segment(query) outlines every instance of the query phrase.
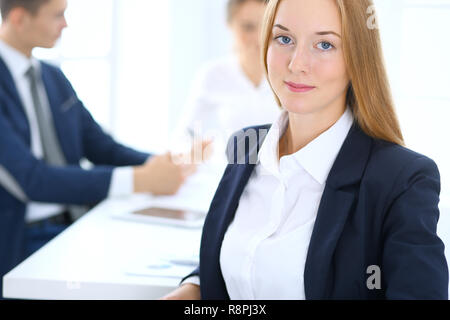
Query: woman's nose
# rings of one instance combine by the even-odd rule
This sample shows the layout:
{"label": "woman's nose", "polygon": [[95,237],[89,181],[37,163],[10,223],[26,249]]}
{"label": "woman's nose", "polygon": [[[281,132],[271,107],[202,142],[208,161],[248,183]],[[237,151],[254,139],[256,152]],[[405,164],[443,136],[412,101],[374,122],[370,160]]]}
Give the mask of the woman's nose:
{"label": "woman's nose", "polygon": [[295,51],[293,52],[289,65],[289,69],[292,73],[297,74],[304,73],[308,73],[310,69],[310,59],[308,49],[304,48],[297,47]]}

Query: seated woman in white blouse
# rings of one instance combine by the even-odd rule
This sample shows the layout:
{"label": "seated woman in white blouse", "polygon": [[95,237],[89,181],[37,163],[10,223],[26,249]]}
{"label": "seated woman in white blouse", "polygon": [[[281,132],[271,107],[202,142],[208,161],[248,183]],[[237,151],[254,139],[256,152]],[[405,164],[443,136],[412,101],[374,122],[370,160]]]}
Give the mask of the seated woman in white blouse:
{"label": "seated woman in white blouse", "polygon": [[439,171],[431,159],[405,148],[392,101],[382,57],[379,30],[367,27],[367,8],[373,4],[371,0],[346,1],[338,0],[270,0],[265,19],[263,52],[268,79],[284,111],[274,126],[258,126],[237,133],[229,142],[229,164],[213,200],[204,226],[200,252],[200,266],[166,299],[448,299],[448,272],[443,243],[436,234],[440,185]]}
{"label": "seated woman in white blouse", "polygon": [[207,63],[197,75],[175,135],[175,140],[180,141],[180,137],[190,138],[191,135],[202,136],[207,136],[214,139],[214,149],[222,156],[228,137],[234,132],[244,127],[257,124],[265,124],[274,122],[280,113],[272,92],[264,76],[264,69],[260,57],[261,42],[259,38],[266,0],[228,0],[227,7],[227,16],[228,26],[232,33],[234,45],[234,54]]}

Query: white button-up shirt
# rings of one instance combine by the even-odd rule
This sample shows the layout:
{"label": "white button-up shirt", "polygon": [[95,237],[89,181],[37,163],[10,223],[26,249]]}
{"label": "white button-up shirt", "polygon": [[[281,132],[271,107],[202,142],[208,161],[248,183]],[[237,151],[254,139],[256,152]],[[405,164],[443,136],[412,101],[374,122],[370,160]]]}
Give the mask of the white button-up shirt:
{"label": "white button-up shirt", "polygon": [[226,157],[224,152],[228,138],[235,132],[245,127],[257,125],[270,124],[277,120],[281,112],[277,104],[269,84],[264,77],[258,86],[255,86],[245,74],[236,56],[232,55],[215,60],[206,64],[196,76],[186,106],[175,135],[178,141],[180,136],[185,136],[188,131],[197,135],[214,137],[214,148],[225,163]]}
{"label": "white button-up shirt", "polygon": [[194,129],[196,125],[201,124],[202,131],[215,130],[226,130],[227,138],[236,131],[248,126],[273,123],[281,113],[267,80],[264,77],[259,85],[255,86],[245,74],[236,56],[229,56],[207,63],[202,69],[195,80],[187,105],[187,127]]}
{"label": "white button-up shirt", "polygon": [[284,156],[278,162],[278,144],[288,125],[288,113],[284,112],[270,130],[258,154],[259,160],[251,177],[241,197],[236,214],[225,235],[222,245],[220,257],[220,265],[230,299],[255,299],[259,300],[272,299],[305,299],[304,282],[303,276],[310,240],[326,181],[330,171],[354,121],[351,111],[348,107],[345,112],[334,125],[295,154]]}
{"label": "white button-up shirt", "polygon": [[[23,105],[25,114],[29,124],[31,136],[31,154],[38,159],[43,159],[43,149],[38,124],[31,93],[31,89],[29,80],[26,74],[31,65],[37,70],[41,69],[39,61],[33,57],[29,58],[24,55],[1,40],[0,41],[0,55],[11,73],[20,98]],[[133,191],[133,171],[131,167],[123,167],[114,170],[109,192],[109,196],[115,196],[131,194]],[[65,209],[60,205],[31,202],[27,204],[26,213],[26,221],[29,222],[41,220],[60,213]],[[39,93],[44,102],[48,98],[45,91],[45,88],[41,85],[39,89]]]}

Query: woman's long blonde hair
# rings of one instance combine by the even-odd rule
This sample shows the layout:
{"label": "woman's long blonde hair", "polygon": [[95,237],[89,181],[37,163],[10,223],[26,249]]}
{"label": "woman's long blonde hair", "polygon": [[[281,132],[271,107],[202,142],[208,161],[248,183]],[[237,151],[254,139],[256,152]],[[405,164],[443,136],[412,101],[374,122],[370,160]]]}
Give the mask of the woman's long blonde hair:
{"label": "woman's long blonde hair", "polygon": [[[351,81],[347,94],[347,103],[350,107],[357,122],[363,131],[371,137],[395,143],[404,146],[404,140],[394,108],[392,96],[384,62],[379,32],[376,26],[372,29],[369,24],[369,9],[373,8],[373,0],[335,0],[340,11],[342,27],[343,50],[348,73]],[[263,60],[266,76],[268,76],[267,54],[272,36],[272,30],[277,11],[281,0],[269,0],[264,18],[262,38]],[[281,106],[278,97],[277,102]]]}

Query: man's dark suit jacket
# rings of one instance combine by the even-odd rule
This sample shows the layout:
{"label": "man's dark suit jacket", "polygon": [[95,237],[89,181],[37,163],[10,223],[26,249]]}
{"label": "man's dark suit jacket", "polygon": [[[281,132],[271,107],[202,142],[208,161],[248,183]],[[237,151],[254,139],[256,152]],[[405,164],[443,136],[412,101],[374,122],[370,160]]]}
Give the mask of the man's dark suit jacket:
{"label": "man's dark suit jacket", "polygon": [[[14,182],[15,188],[7,190],[0,183],[0,291],[2,276],[24,259],[24,250],[25,210],[28,202],[38,202],[79,205],[94,204],[104,199],[108,195],[113,168],[119,166],[139,165],[145,162],[149,155],[135,151],[117,143],[100,128],[78,98],[70,83],[59,69],[41,62],[42,78],[49,101],[58,138],[68,165],[64,167],[52,167],[34,157],[31,151],[30,127],[19,95],[11,74],[1,57],[0,59],[0,169],[4,179],[6,174],[10,181]],[[81,170],[79,163],[84,157],[96,165],[91,171]]]}
{"label": "man's dark suit jacket", "polygon": [[[371,138],[355,123],[352,127],[329,174],[321,201],[309,246],[304,273],[304,282],[306,299],[448,299],[448,270],[443,243],[436,233],[439,214],[440,177],[437,166],[431,159],[400,146]],[[191,275],[200,275],[202,299],[229,299],[219,261],[221,247],[225,232],[233,219],[242,193],[255,167],[257,153],[269,126],[249,128],[235,135],[228,144],[229,164],[218,187],[203,228],[199,267]],[[376,284],[372,265],[380,268],[381,289],[370,289]],[[267,281],[278,281],[272,274]]]}

